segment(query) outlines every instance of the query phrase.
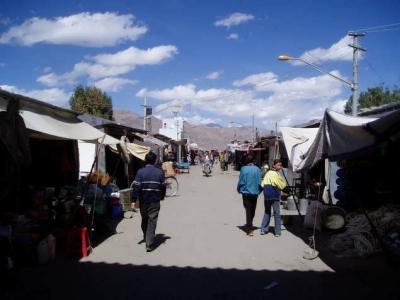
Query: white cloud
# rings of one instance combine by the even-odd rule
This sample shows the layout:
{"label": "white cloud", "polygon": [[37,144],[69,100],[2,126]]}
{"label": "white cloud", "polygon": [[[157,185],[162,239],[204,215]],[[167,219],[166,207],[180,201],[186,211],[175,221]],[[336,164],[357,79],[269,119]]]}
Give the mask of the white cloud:
{"label": "white cloud", "polygon": [[239,39],[239,35],[236,33],[232,33],[228,35],[227,38],[228,39],[235,39],[233,40]]}
{"label": "white cloud", "polygon": [[267,84],[277,82],[278,78],[279,77],[275,74],[271,72],[267,72],[265,73],[253,74],[241,80],[237,80],[233,82],[233,86],[240,87],[251,85],[257,87],[261,87]]}
{"label": "white cloud", "polygon": [[232,26],[233,26],[248,22],[249,21],[254,19],[255,18],[254,16],[250,14],[238,13],[236,12],[225,18],[219,20],[214,23],[215,26],[223,26],[229,28]]}
{"label": "white cloud", "polygon": [[112,12],[96,13],[83,12],[81,13],[64,17],[58,17],[53,19],[39,18],[37,17],[29,19],[20,25],[12,27],[0,36],[0,44],[15,43],[24,46],[31,46],[38,43],[58,44],[59,45],[64,44],[91,47],[95,47],[114,46],[125,41],[133,41],[147,32],[148,28],[143,25],[135,25],[134,22],[135,17],[131,14],[121,15]]}
{"label": "white cloud", "polygon": [[115,92],[119,91],[122,87],[129,84],[134,85],[138,82],[135,80],[131,80],[123,78],[115,77],[107,77],[95,82],[94,81],[94,85],[104,91]]}
{"label": "white cloud", "polygon": [[187,84],[189,85],[179,85],[174,87],[170,89],[158,90],[154,90],[150,91],[146,89],[142,89],[135,95],[138,97],[143,97],[145,96],[153,98],[160,100],[169,100],[169,101],[178,99],[181,100],[186,100],[193,99],[196,95],[195,89],[195,85],[191,84]]}
{"label": "white cloud", "polygon": [[[274,128],[275,121],[282,125],[293,125],[303,123],[311,119],[321,118],[325,109],[329,107],[341,111],[344,103],[345,91],[350,92],[344,85],[327,75],[307,78],[299,77],[288,80],[280,81],[274,73],[266,72],[267,73],[253,74],[243,79],[235,81],[234,85],[238,89],[197,89],[195,85],[181,85],[162,90],[151,90],[143,89],[136,94],[142,97],[146,95],[156,100],[166,101],[158,107],[159,109],[178,104],[184,107],[189,105],[195,109],[205,112],[210,112],[218,116],[235,117],[249,117],[253,115],[268,128]],[[340,76],[340,72],[332,71],[336,75]],[[252,89],[242,89],[248,86]]]}
{"label": "white cloud", "polygon": [[[324,62],[333,61],[352,61],[353,49],[347,45],[352,44],[351,38],[349,36],[345,36],[331,46],[327,49],[321,48],[316,48],[305,52],[299,57],[302,59],[315,64],[320,64]],[[293,60],[295,61],[289,61],[294,65],[300,65],[304,64],[300,61]]]}
{"label": "white cloud", "polygon": [[[343,84],[327,75],[326,74],[318,76],[305,78],[306,77],[296,77],[296,78],[284,81],[279,81],[276,75],[270,72],[257,74],[249,76],[242,80],[237,80],[232,84],[239,87],[247,85],[251,85],[257,92],[270,92],[279,97],[286,99],[296,100],[297,99],[316,99],[322,97],[334,97],[339,95],[343,89]],[[334,70],[331,73],[339,77],[343,77],[338,71]]]}
{"label": "white cloud", "polygon": [[43,73],[47,73],[51,72],[52,68],[49,66],[43,68]]}
{"label": "white cloud", "polygon": [[223,71],[215,71],[210,73],[205,77],[208,79],[213,80],[217,79],[221,77],[223,73]]}
{"label": "white cloud", "polygon": [[46,89],[26,90],[18,88],[14,86],[8,85],[0,85],[1,89],[14,93],[22,95],[46,102],[54,105],[66,107],[68,103],[69,97],[70,99],[70,94],[61,89],[55,88]]}
{"label": "white cloud", "polygon": [[342,100],[337,100],[330,105],[330,109],[332,109],[332,110],[340,113],[344,113],[344,109],[346,104],[348,100],[344,99],[340,99]]}
{"label": "white cloud", "polygon": [[193,125],[199,125],[214,124],[218,124],[222,122],[223,121],[219,118],[214,118],[202,117],[201,115],[197,114],[193,114],[187,113],[189,114],[184,114],[183,117],[185,121]]}
{"label": "white cloud", "polygon": [[134,67],[137,65],[152,65],[159,64],[169,59],[178,53],[177,47],[170,45],[163,45],[152,48],[150,48],[143,50],[138,48],[132,47],[121,51],[114,54],[101,54],[94,57],[93,59],[96,63],[107,66],[126,66],[126,65]]}
{"label": "white cloud", "polygon": [[62,79],[62,78],[54,73],[49,73],[44,75],[43,75],[38,78],[37,77],[37,81],[45,85],[50,87],[53,86],[57,86],[60,82]]}
{"label": "white cloud", "polygon": [[47,86],[54,86],[66,84],[74,84],[79,77],[88,77],[95,80],[107,77],[115,77],[132,71],[139,65],[154,65],[163,63],[178,53],[177,47],[170,45],[163,45],[143,50],[134,47],[130,47],[124,50],[111,54],[102,54],[91,57],[87,57],[86,60],[75,64],[72,71],[59,75],[53,72],[44,75],[37,78],[37,81]]}

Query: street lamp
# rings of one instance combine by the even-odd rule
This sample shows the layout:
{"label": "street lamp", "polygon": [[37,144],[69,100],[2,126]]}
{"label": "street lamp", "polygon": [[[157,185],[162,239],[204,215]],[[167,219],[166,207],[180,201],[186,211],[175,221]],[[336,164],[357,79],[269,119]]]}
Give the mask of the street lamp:
{"label": "street lamp", "polygon": [[353,99],[352,115],[355,116],[357,115],[358,100],[357,97],[358,93],[358,89],[354,83],[355,82],[350,82],[344,79],[333,74],[322,69],[316,65],[300,58],[292,57],[288,55],[280,55],[279,57],[278,55],[278,60],[283,61],[300,61],[310,66],[315,69],[321,73],[326,74],[340,81],[350,87],[352,91],[352,101]]}

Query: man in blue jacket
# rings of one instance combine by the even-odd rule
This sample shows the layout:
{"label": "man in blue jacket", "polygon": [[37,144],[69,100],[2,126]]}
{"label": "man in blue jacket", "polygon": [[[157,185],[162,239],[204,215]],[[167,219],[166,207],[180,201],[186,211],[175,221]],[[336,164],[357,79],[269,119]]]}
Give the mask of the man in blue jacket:
{"label": "man in blue jacket", "polygon": [[248,236],[253,236],[253,221],[256,209],[257,201],[258,196],[261,190],[260,186],[261,180],[261,171],[258,167],[254,165],[254,158],[252,155],[248,155],[245,160],[246,165],[241,168],[240,172],[239,181],[237,187],[237,191],[242,194],[243,202],[244,207],[246,212],[246,224],[245,229]]}
{"label": "man in blue jacket", "polygon": [[132,200],[133,202],[140,201],[140,211],[142,219],[141,228],[142,229],[147,252],[154,250],[155,246],[154,244],[155,234],[160,206],[160,202],[165,196],[165,178],[164,173],[161,169],[154,166],[156,162],[157,158],[155,153],[149,152],[145,157],[146,166],[140,169],[137,173],[133,183]]}

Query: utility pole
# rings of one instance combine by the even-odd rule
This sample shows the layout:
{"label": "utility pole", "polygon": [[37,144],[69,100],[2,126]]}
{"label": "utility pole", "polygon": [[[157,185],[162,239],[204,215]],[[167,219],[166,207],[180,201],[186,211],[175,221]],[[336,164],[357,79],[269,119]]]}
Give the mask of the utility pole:
{"label": "utility pole", "polygon": [[144,103],[143,108],[144,106],[143,122],[143,130],[147,131],[147,118],[146,114],[147,102],[147,96],[144,96]]}
{"label": "utility pole", "polygon": [[152,111],[152,107],[148,105],[147,104],[147,96],[145,96],[144,99],[144,103],[143,108],[144,106],[143,126],[143,130],[147,131],[150,133],[152,129],[151,122]]}
{"label": "utility pole", "polygon": [[254,124],[254,113],[252,116],[252,143],[256,142],[255,141],[255,132],[254,127],[255,129]]}
{"label": "utility pole", "polygon": [[180,132],[179,131],[179,125],[180,125],[178,117],[178,111],[173,111],[174,116],[175,120],[176,131],[177,139],[176,137],[177,145],[177,162],[180,163],[181,161],[181,147],[180,142],[182,138],[182,137],[179,136]]}
{"label": "utility pole", "polygon": [[365,49],[360,47],[358,43],[358,38],[361,37],[365,36],[365,33],[357,32],[350,32],[347,34],[353,38],[353,44],[349,44],[349,46],[353,48],[353,73],[352,94],[352,114],[353,116],[357,116],[358,110],[359,90],[358,75],[358,52],[361,51],[366,51]]}

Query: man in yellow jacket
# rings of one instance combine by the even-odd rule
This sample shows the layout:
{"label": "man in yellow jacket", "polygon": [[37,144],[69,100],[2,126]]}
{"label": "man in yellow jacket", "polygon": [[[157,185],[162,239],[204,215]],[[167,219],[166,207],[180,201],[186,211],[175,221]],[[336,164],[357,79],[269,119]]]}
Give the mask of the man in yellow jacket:
{"label": "man in yellow jacket", "polygon": [[265,211],[260,230],[261,235],[268,233],[271,213],[271,206],[273,209],[274,215],[274,219],[275,227],[274,225],[275,236],[278,237],[281,235],[281,228],[280,205],[280,200],[281,192],[286,186],[285,182],[278,172],[282,169],[282,164],[281,160],[275,159],[273,164],[273,168],[266,173],[261,184],[263,188],[264,198]]}

